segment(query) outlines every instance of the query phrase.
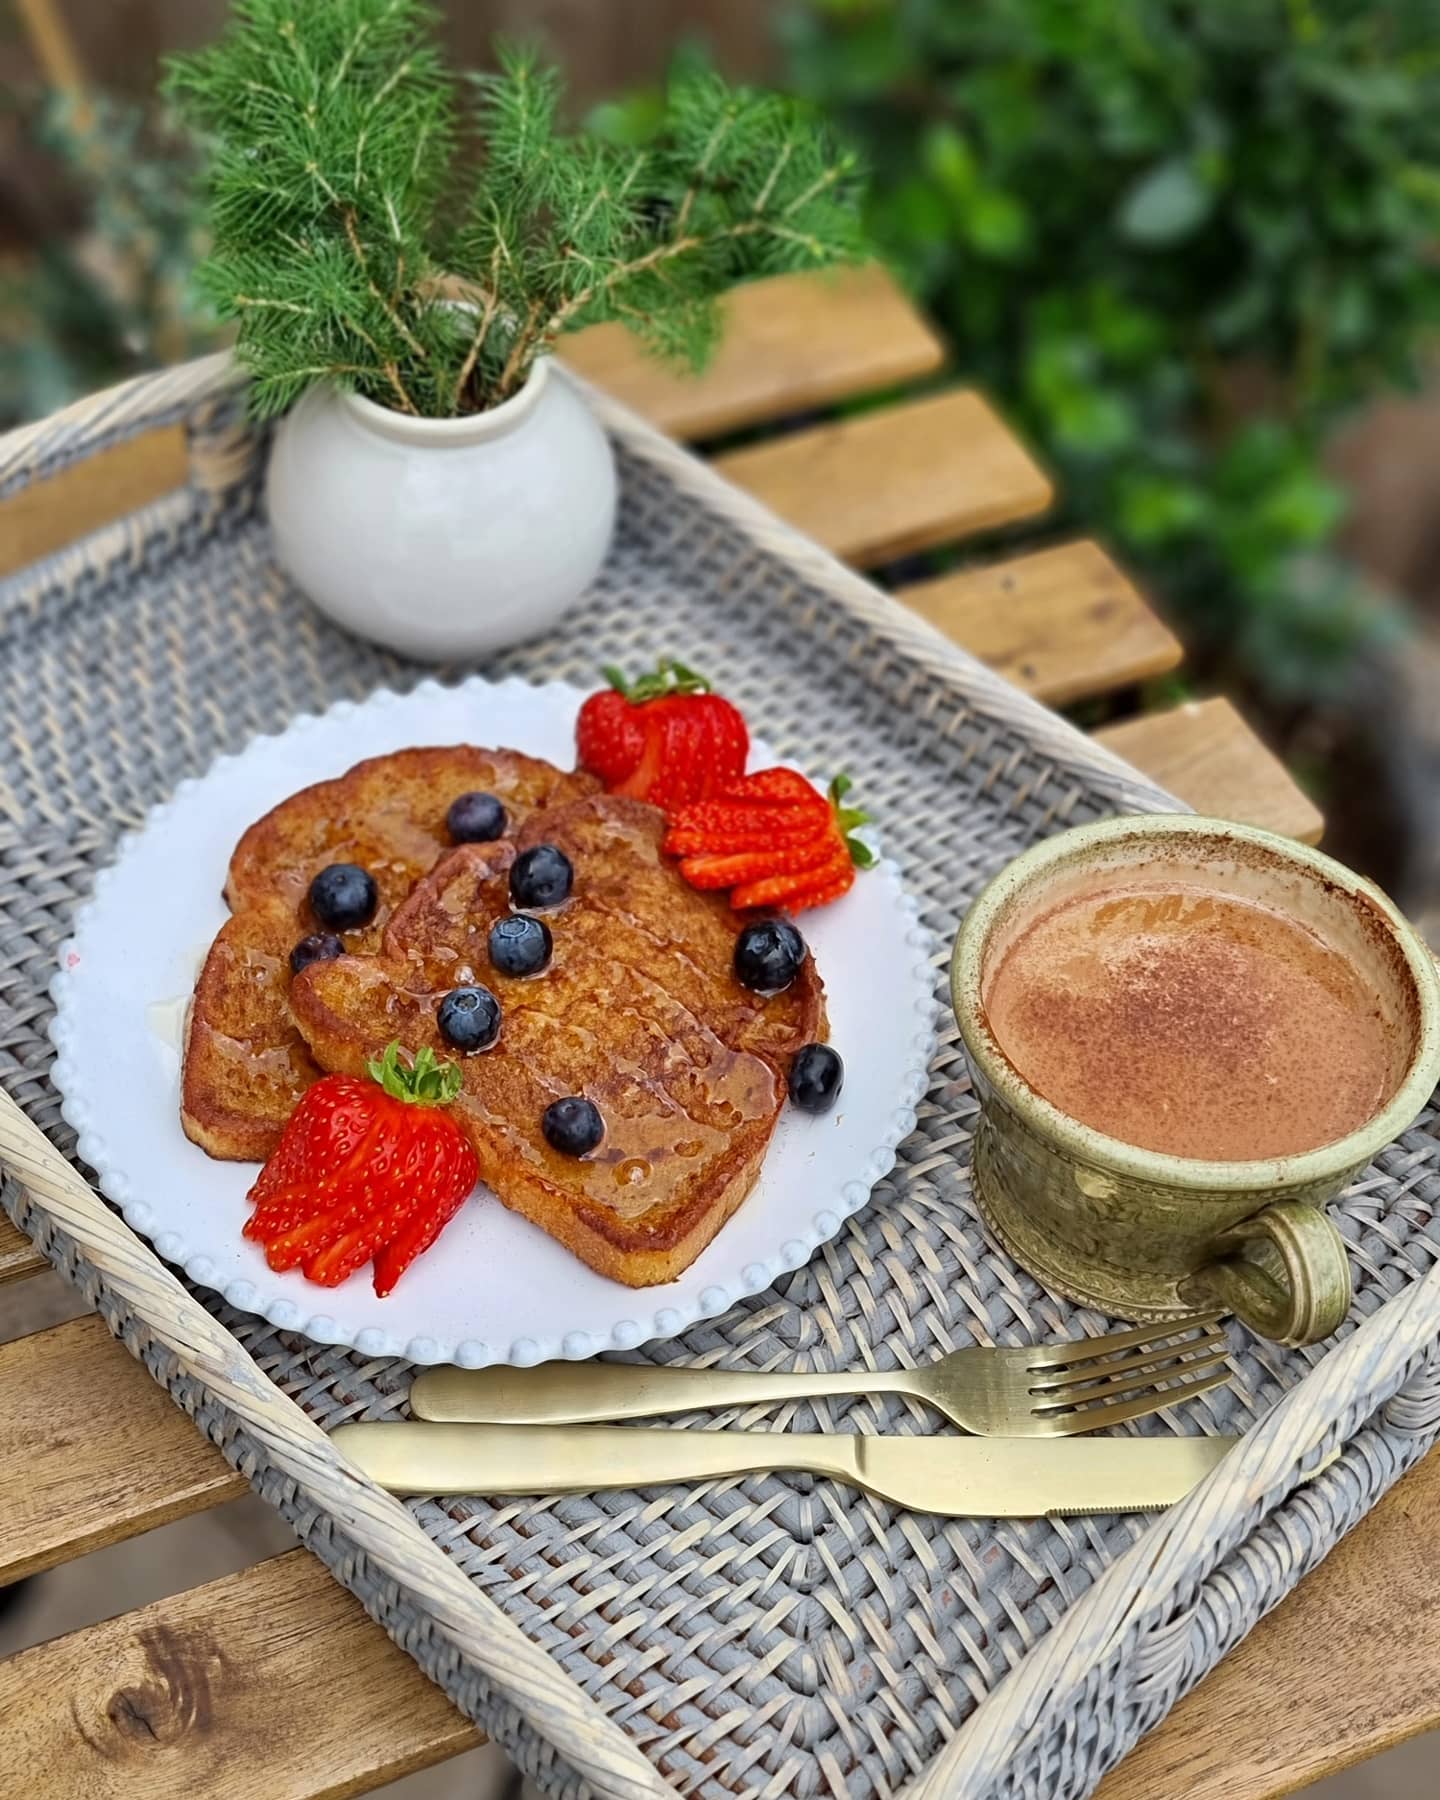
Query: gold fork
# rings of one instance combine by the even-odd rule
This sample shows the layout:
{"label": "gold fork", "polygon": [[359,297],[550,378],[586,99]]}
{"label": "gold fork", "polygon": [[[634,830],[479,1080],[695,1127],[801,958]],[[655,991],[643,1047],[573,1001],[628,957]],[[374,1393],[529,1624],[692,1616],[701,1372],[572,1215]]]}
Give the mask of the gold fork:
{"label": "gold fork", "polygon": [[553,1362],[530,1368],[428,1368],[417,1377],[411,1391],[412,1411],[427,1420],[506,1424],[574,1423],[648,1417],[670,1413],[780,1402],[823,1395],[897,1393],[923,1400],[967,1432],[985,1436],[1062,1437],[1101,1429],[1175,1405],[1225,1382],[1226,1336],[1212,1316],[1028,1349],[969,1347],[917,1368],[882,1371],[764,1373],[667,1365]]}

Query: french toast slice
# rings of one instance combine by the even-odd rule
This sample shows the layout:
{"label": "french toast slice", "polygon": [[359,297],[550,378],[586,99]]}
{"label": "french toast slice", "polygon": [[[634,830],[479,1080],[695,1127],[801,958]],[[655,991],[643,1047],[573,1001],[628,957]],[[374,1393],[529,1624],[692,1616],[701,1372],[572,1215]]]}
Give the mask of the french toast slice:
{"label": "french toast slice", "polygon": [[[601,795],[534,814],[513,843],[464,846],[444,858],[390,919],[379,957],[351,956],[312,965],[295,978],[290,996],[296,1023],[321,1067],[355,1074],[393,1038],[413,1054],[425,1045],[451,1056],[436,1027],[437,1006],[450,988],[476,979],[492,989],[503,1008],[500,1038],[492,1050],[460,1059],[465,1082],[454,1111],[479,1156],[482,1178],[503,1203],[537,1224],[601,1274],[637,1288],[673,1280],[706,1247],[752,1188],[784,1099],[789,1059],[800,1045],[826,1036],[823,988],[811,957],[788,991],[764,998],[740,986],[732,970],[735,939],[743,924],[722,896],[693,891],[662,853],[663,813],[640,802]],[[552,961],[537,977],[509,978],[492,969],[486,949],[490,924],[509,911],[508,870],[518,850],[543,840],[563,848],[576,869],[572,899],[546,916],[555,941]],[[581,1093],[595,1102],[606,1127],[600,1147],[582,1159],[562,1155],[546,1144],[540,1121],[552,1100]]]}
{"label": "french toast slice", "polygon": [[181,1125],[190,1139],[217,1159],[265,1161],[301,1095],[322,1073],[293,1023],[288,1000],[291,949],[304,932],[288,902],[273,900],[230,917],[217,935],[203,965],[188,1012],[182,1066]]}
{"label": "french toast slice", "polygon": [[304,913],[309,883],[322,867],[339,862],[354,862],[371,871],[381,892],[372,949],[387,916],[451,845],[445,824],[448,807],[459,795],[471,791],[491,792],[505,804],[513,831],[532,811],[596,792],[600,785],[590,774],[563,771],[548,762],[510,750],[493,750],[466,746],[411,748],[362,761],[341,776],[303,789],[267,813],[244,833],[231,859],[224,895],[234,912],[280,897]]}
{"label": "french toast slice", "polygon": [[186,1134],[215,1158],[265,1161],[301,1094],[321,1073],[294,1026],[289,1004],[289,953],[298,940],[319,928],[308,906],[307,891],[315,873],[332,862],[356,862],[370,871],[379,889],[379,908],[372,924],[344,935],[348,949],[375,952],[390,914],[451,846],[445,816],[452,801],[469,790],[494,793],[506,807],[512,832],[537,808],[587,795],[599,787],[593,778],[514,751],[457,746],[407,749],[361,762],[344,775],[300,790],[246,831],[231,859],[225,895],[235,914],[219,932],[198,978],[187,1025],[182,1074],[181,1119]]}

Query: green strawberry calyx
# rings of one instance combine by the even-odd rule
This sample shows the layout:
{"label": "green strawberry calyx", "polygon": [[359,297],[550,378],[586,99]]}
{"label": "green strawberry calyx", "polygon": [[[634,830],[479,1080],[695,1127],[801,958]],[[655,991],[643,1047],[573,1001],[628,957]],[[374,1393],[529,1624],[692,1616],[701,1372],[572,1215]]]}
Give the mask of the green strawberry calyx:
{"label": "green strawberry calyx", "polygon": [[860,869],[869,869],[877,863],[878,859],[873,849],[862,839],[854,835],[857,829],[869,823],[869,815],[861,810],[842,804],[854,784],[847,774],[841,773],[831,782],[828,793],[838,826],[854,866]]}
{"label": "green strawberry calyx", "polygon": [[402,1050],[398,1041],[392,1040],[379,1058],[371,1059],[366,1064],[368,1073],[390,1097],[407,1103],[425,1106],[444,1106],[453,1101],[464,1084],[461,1069],[454,1061],[438,1059],[427,1044],[412,1057]]}
{"label": "green strawberry calyx", "polygon": [[616,665],[605,665],[601,671],[612,688],[634,705],[658,698],[713,692],[712,685],[707,678],[676,659],[666,657],[661,659],[657,668],[630,681]]}

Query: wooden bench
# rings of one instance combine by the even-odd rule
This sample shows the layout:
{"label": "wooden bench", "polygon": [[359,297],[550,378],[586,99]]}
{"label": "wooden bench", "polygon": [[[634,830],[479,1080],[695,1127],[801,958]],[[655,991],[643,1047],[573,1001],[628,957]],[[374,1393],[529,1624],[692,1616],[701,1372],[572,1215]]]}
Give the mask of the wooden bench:
{"label": "wooden bench", "polygon": [[[304,1551],[296,1551],[0,1662],[0,1705],[10,1766],[25,1768],[29,1800],[181,1800],[315,1799],[360,1793],[478,1742],[478,1734]],[[245,1485],[93,1316],[0,1347],[0,1584],[236,1497]],[[869,566],[1035,517],[1050,502],[1049,478],[982,397],[953,385],[777,435],[718,457],[721,469],[840,554]],[[1109,1800],[1145,1800],[1183,1788],[1197,1799],[1256,1800],[1275,1793],[1274,1768],[1307,1780],[1318,1753],[1311,1697],[1350,1695],[1335,1717],[1363,1722],[1328,1738],[1332,1767],[1354,1760],[1440,1715],[1436,1681],[1398,1673],[1378,1648],[1385,1616],[1337,1689],[1331,1659],[1304,1656],[1307,1625],[1286,1627],[1287,1614],[1303,1600],[1310,1631],[1333,1646],[1347,1631],[1357,1586],[1344,1572],[1367,1541],[1385,1550],[1387,1511],[1407,1492],[1440,1506],[1440,1477],[1416,1489],[1421,1470],[1317,1573],[1110,1779]],[[944,347],[887,276],[867,268],[837,277],[779,277],[736,294],[728,342],[705,378],[682,380],[640,357],[628,337],[606,326],[573,340],[574,366],[676,435],[698,441],[937,376]],[[1181,645],[1101,546],[1085,540],[1023,551],[901,590],[901,599],[1014,681],[1057,705],[1116,693],[1179,665]],[[1196,807],[1316,839],[1321,817],[1226,700],[1208,700],[1115,723],[1096,735]],[[0,504],[0,575],[172,489],[185,473],[179,433],[155,431]],[[34,1275],[44,1263],[0,1215],[0,1285]],[[1267,1691],[1289,1703],[1255,1708],[1253,1662],[1270,1640],[1282,1648],[1283,1677],[1267,1664]],[[1434,1665],[1440,1624],[1407,1617],[1419,1667]],[[324,1707],[308,1704],[316,1666],[344,1671],[324,1684]],[[1398,1558],[1417,1538],[1392,1532]]]}

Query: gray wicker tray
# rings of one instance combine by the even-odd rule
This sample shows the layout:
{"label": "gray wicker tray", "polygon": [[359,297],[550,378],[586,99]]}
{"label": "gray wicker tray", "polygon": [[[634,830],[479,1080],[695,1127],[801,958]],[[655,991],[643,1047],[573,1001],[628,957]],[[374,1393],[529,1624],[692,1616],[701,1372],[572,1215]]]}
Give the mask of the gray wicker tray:
{"label": "gray wicker tray", "polygon": [[[179,780],[293,716],[421,673],[326,626],[273,569],[256,501],[264,440],[247,425],[228,367],[218,358],[133,383],[0,441],[0,494],[161,421],[185,420],[193,449],[188,488],[0,585],[0,712],[7,729],[0,808],[0,1139],[6,1207],[237,1467],[456,1703],[555,1795],[803,1796],[1080,1796],[1350,1527],[1440,1432],[1440,1155],[1431,1112],[1350,1189],[1337,1211],[1358,1276],[1354,1315],[1328,1352],[1285,1352],[1232,1332],[1234,1384],[1143,1430],[1250,1430],[1245,1445],[1167,1516],[996,1525],[911,1515],[812,1477],[746,1478],[681,1489],[493,1505],[479,1498],[399,1505],[339,1465],[322,1428],[405,1413],[409,1366],[309,1344],[181,1284],[76,1173],[50,1078],[47,983],[74,910],[116,844]],[[1109,811],[1162,809],[1174,803],[619,408],[595,398],[620,451],[624,508],[615,552],[586,604],[561,632],[494,661],[486,672],[586,681],[600,661],[636,664],[673,649],[719,672],[771,745],[815,768],[852,770],[941,943],[985,875],[1039,835]],[[1106,1321],[1047,1294],[987,1243],[970,1199],[967,1156],[974,1106],[954,1032],[943,1032],[916,1130],[866,1208],[806,1268],[650,1356],[738,1366],[894,1366],[974,1342],[1018,1343],[1104,1329]],[[933,1417],[899,1399],[791,1405],[773,1420],[793,1429],[935,1430]]]}

